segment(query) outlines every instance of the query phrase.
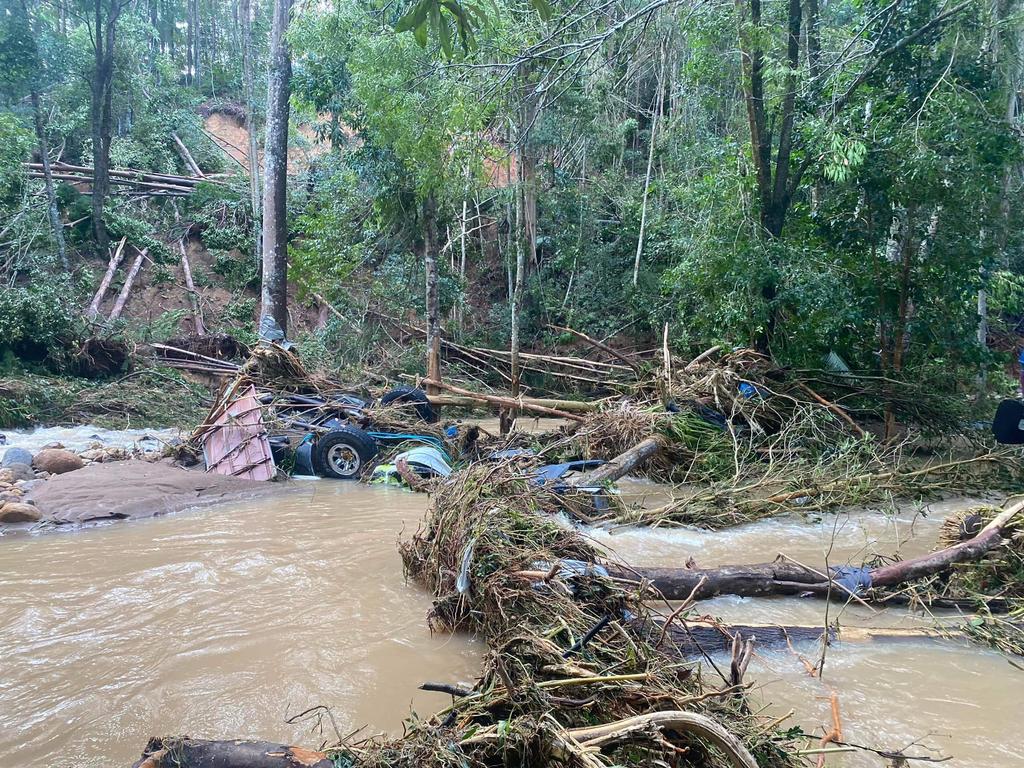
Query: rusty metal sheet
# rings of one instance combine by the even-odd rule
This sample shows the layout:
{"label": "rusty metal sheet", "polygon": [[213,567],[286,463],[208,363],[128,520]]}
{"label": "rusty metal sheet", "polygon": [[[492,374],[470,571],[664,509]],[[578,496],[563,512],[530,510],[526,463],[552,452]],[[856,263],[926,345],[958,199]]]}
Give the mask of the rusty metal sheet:
{"label": "rusty metal sheet", "polygon": [[207,471],[222,475],[261,481],[272,479],[276,474],[276,467],[271,451],[268,434],[262,418],[262,408],[256,397],[255,390],[251,385],[247,390],[227,404],[214,419],[203,441],[204,457],[206,461]]}

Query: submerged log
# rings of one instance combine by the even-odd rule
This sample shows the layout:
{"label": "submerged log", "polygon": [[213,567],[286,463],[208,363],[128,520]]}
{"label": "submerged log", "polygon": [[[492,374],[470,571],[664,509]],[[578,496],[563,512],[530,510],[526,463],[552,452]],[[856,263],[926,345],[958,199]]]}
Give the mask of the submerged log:
{"label": "submerged log", "polygon": [[334,763],[325,753],[297,747],[261,741],[217,740],[203,740],[184,737],[156,737],[150,739],[140,760],[134,764],[132,768],[334,768]]}
{"label": "submerged log", "polygon": [[[775,562],[749,565],[732,565],[706,569],[686,568],[631,567],[612,564],[605,565],[613,578],[640,583],[646,582],[668,600],[703,599],[725,594],[753,597],[775,595],[809,594],[822,597],[831,596],[844,602],[852,593],[833,576],[826,576],[826,569],[817,570],[781,558]],[[977,560],[1003,542],[1005,530],[1024,509],[1024,502],[1019,502],[1001,513],[973,538],[925,555],[868,570],[864,574],[866,587],[892,587],[941,573],[958,563]]]}

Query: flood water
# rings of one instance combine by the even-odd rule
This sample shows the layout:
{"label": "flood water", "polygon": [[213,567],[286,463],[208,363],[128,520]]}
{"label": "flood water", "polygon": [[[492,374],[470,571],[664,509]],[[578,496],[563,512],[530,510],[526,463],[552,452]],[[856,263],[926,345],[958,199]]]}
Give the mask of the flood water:
{"label": "flood water", "polygon": [[[845,741],[884,750],[908,748],[906,754],[953,758],[942,765],[1009,768],[1024,765],[1024,747],[1016,736],[1024,687],[1024,670],[1013,666],[1000,654],[956,640],[909,639],[839,642],[827,648],[823,676],[810,677],[803,662],[786,647],[759,649],[746,677],[755,683],[753,706],[776,718],[794,712],[783,727],[798,725],[818,738],[832,727],[831,693],[837,696]],[[818,519],[776,518],[713,533],[688,529],[621,529],[616,532],[590,530],[593,541],[635,565],[681,566],[692,556],[699,567],[772,561],[781,551],[812,567],[849,564],[857,566],[875,554],[917,556],[933,549],[943,520],[952,513],[978,502],[959,500],[891,510],[856,511],[823,515]],[[873,611],[858,605],[826,605],[822,600],[793,598],[758,599],[729,596],[700,603],[695,612],[737,623],[821,626],[826,619],[847,627],[911,627],[929,623],[922,617],[898,608]],[[862,752],[829,756],[826,765],[847,768],[879,767],[888,763],[874,754]],[[626,483],[623,492],[635,499],[645,496],[660,497],[665,491],[651,483]],[[808,644],[794,649],[813,665],[820,659],[820,644]]]}
{"label": "flood water", "polygon": [[[0,764],[26,768],[128,766],[137,758],[149,735],[186,734],[196,737],[257,737],[316,746],[322,739],[305,724],[286,724],[285,719],[319,703],[332,707],[340,731],[398,732],[411,710],[426,715],[446,705],[446,697],[416,691],[422,681],[472,682],[484,648],[464,637],[431,636],[424,620],[430,597],[403,579],[396,544],[400,531],[411,532],[421,518],[425,497],[400,491],[331,481],[296,480],[288,496],[78,530],[0,537]],[[801,661],[786,649],[760,649],[747,677],[755,682],[754,705],[775,718],[795,712],[784,724],[817,736],[831,726],[829,695],[836,692],[846,740],[886,750],[921,741],[910,753],[953,757],[948,766],[1011,766],[1024,764],[1024,752],[1015,736],[1024,674],[995,653],[953,641],[839,642],[828,649],[824,678],[809,677]],[[951,502],[886,514],[876,511],[765,521],[715,533],[690,530],[589,530],[594,542],[637,565],[683,565],[690,556],[701,566],[768,561],[782,551],[811,566],[860,562],[874,553],[916,555],[932,548],[943,517],[968,502]],[[792,598],[761,600],[728,597],[702,603],[700,611],[743,623],[819,624],[826,619],[824,602]],[[877,612],[831,604],[828,618],[847,626],[909,626],[919,620],[900,609]],[[885,765],[877,755],[831,755],[826,765],[849,768]],[[647,483],[625,483],[626,494],[656,500],[666,489]],[[813,644],[796,650],[815,661],[819,651]]]}
{"label": "flood water", "polygon": [[285,719],[320,703],[332,707],[340,730],[401,733],[402,721],[413,709],[426,715],[446,705],[447,696],[416,691],[422,681],[471,682],[479,667],[482,646],[463,637],[431,636],[425,623],[430,596],[403,579],[396,541],[404,524],[411,533],[422,516],[424,498],[400,491],[332,481],[296,480],[289,496],[72,531],[0,537],[0,764],[25,768],[116,768],[134,763],[150,735],[185,734],[195,737],[256,737],[317,747],[320,740],[306,724],[286,725]]}

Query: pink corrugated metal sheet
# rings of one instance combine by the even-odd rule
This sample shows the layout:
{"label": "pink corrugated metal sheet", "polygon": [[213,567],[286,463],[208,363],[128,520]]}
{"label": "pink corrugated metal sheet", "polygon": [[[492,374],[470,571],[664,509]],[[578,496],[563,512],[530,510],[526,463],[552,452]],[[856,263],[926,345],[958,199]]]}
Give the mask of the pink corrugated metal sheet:
{"label": "pink corrugated metal sheet", "polygon": [[248,479],[264,481],[276,476],[276,468],[271,451],[267,431],[263,424],[261,407],[256,398],[255,389],[250,386],[246,392],[234,400],[218,415],[204,440],[203,447],[208,472]]}

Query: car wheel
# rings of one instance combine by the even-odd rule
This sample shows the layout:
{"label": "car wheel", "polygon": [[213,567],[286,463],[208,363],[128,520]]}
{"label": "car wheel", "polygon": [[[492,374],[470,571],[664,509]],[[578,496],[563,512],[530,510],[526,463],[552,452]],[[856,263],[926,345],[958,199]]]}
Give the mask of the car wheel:
{"label": "car wheel", "polygon": [[385,394],[380,401],[381,406],[386,406],[397,403],[407,403],[413,405],[413,408],[421,420],[428,423],[436,423],[439,418],[437,412],[429,402],[427,395],[423,390],[411,387],[399,387]]}
{"label": "car wheel", "polygon": [[347,427],[321,435],[316,442],[313,451],[314,469],[319,476],[338,479],[355,480],[359,479],[367,464],[377,455],[378,449],[376,442],[366,432],[354,427]]}

